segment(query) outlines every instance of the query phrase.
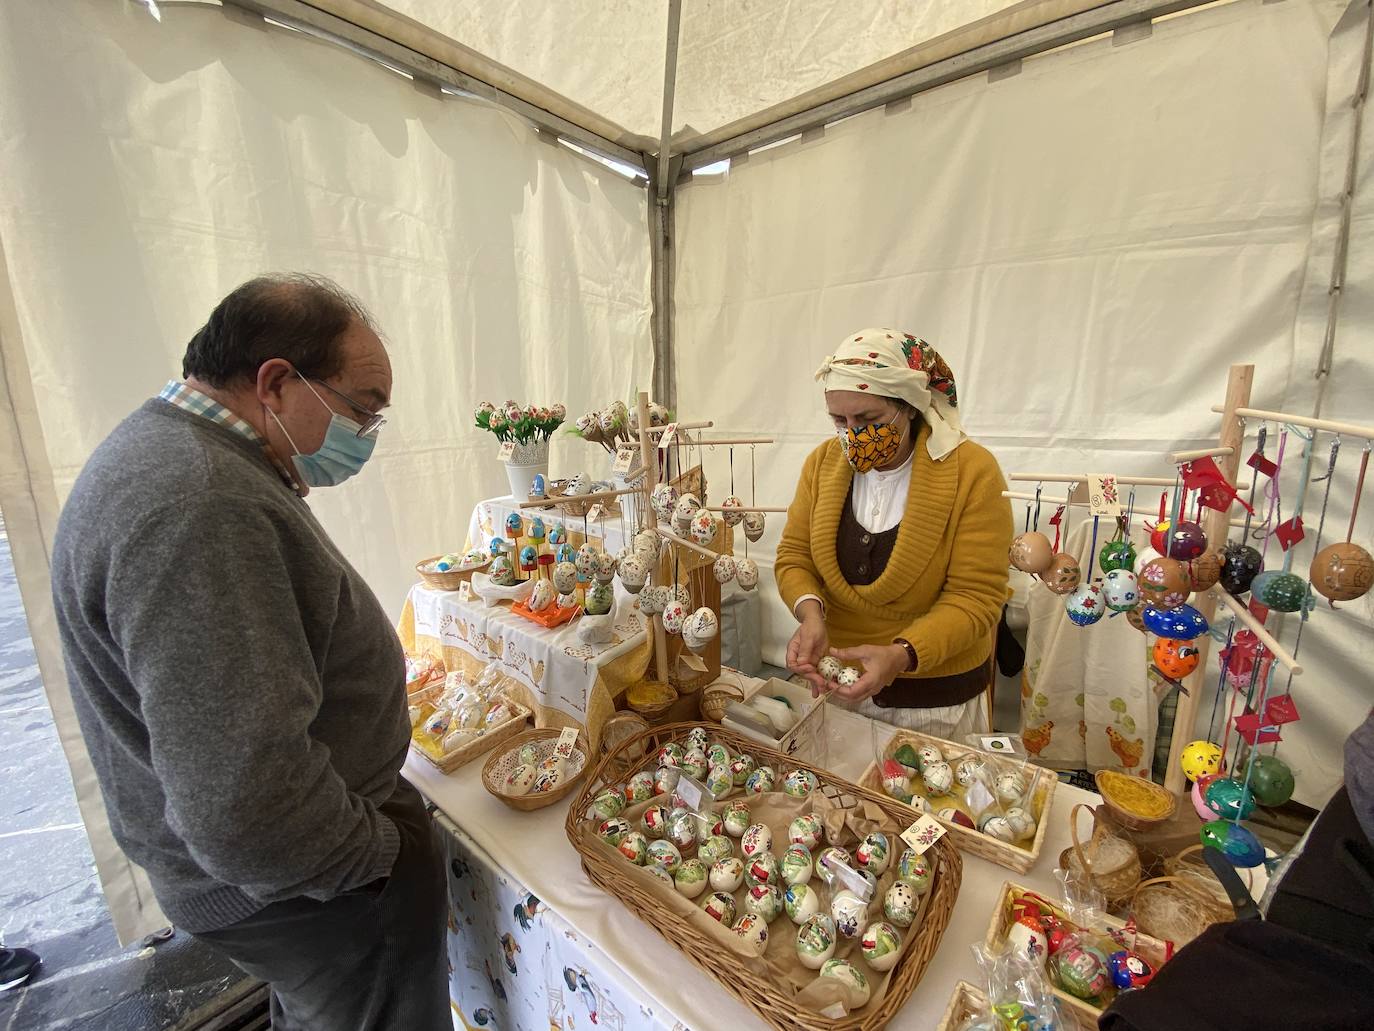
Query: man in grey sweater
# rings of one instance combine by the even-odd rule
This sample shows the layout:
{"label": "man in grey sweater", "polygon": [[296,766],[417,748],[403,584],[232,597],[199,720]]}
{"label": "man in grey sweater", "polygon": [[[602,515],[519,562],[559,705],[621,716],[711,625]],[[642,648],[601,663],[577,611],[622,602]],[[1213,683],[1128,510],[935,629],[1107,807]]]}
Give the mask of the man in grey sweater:
{"label": "man in grey sweater", "polygon": [[391,391],[391,364],[370,319],[357,302],[327,280],[292,275],[251,280],[223,299],[187,347],[182,375],[118,426],[91,456],[62,512],[53,553],[53,589],[74,701],[117,841],[148,873],[161,906],[178,926],[220,949],[271,987],[274,1029],[435,1029],[451,1027],[444,944],[447,881],[422,798],[399,774],[409,742],[402,652],[389,620],[371,590],[333,543],[303,500],[311,487],[337,484],[357,472],[371,452]]}

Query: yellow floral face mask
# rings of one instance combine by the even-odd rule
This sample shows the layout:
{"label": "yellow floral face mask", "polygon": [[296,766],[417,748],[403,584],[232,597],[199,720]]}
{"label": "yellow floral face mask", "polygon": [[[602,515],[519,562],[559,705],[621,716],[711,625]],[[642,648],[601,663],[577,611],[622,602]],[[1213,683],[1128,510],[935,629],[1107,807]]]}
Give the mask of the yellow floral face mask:
{"label": "yellow floral face mask", "polygon": [[842,451],[846,459],[856,472],[865,473],[891,462],[898,452],[905,432],[891,423],[875,423],[860,427],[837,431]]}

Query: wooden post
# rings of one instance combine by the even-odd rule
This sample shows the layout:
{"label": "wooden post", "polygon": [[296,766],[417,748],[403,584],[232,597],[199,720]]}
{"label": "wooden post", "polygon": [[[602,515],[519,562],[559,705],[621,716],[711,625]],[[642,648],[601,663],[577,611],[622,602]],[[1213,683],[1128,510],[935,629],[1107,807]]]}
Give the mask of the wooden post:
{"label": "wooden post", "polygon": [[[1183,681],[1188,693],[1179,696],[1164,784],[1172,793],[1181,794],[1186,779],[1177,761],[1182,749],[1195,738],[1197,714],[1204,686],[1210,675],[1207,659],[1210,648],[1210,637],[1198,638],[1199,662],[1197,668]],[[1221,455],[1216,462],[1228,482],[1236,483],[1244,437],[1242,419],[1236,412],[1249,404],[1254,374],[1254,365],[1232,365],[1229,372],[1219,443],[1219,448],[1230,448],[1229,453]],[[1230,523],[1229,513],[1207,508],[1202,527],[1211,549],[1218,549],[1226,542]],[[1216,601],[1210,591],[1196,599],[1196,607],[1209,622],[1215,617]]]}
{"label": "wooden post", "polygon": [[[651,502],[653,492],[658,483],[656,448],[649,431],[650,427],[649,400],[647,392],[639,391],[637,402],[637,411],[641,460],[644,472],[644,500],[642,505],[641,520],[643,529],[655,529],[658,523]],[[660,619],[646,615],[654,642],[655,665],[658,682],[668,684],[668,653],[666,633]],[[655,575],[662,564],[657,561],[654,566]]]}

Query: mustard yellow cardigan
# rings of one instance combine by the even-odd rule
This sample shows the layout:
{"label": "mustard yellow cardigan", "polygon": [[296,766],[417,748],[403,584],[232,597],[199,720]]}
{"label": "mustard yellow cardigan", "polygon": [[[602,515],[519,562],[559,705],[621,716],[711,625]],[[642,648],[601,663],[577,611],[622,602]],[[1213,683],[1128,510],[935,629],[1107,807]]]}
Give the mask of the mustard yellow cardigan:
{"label": "mustard yellow cardigan", "polygon": [[829,637],[833,647],[888,643],[904,637],[917,650],[917,679],[965,672],[983,663],[991,652],[1000,614],[1008,595],[1008,551],[1014,528],[1009,501],[1000,496],[1006,484],[997,462],[986,449],[971,441],[962,442],[943,462],[932,461],[926,448],[929,427],[923,425],[917,438],[907,504],[888,565],[875,583],[853,587],[842,578],[837,562],[837,533],[853,474],[835,439],[815,448],[805,463],[776,554],[775,576],[783,600],[792,609],[801,596],[812,593],[824,599]]}

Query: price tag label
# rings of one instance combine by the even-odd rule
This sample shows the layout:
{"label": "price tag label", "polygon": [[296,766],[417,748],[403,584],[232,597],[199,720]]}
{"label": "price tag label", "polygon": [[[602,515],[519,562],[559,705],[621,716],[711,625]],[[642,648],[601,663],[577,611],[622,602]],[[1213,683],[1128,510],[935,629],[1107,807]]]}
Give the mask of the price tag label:
{"label": "price tag label", "polygon": [[900,838],[915,852],[919,855],[924,854],[947,832],[932,815],[927,813],[922,816],[901,833]]}
{"label": "price tag label", "polygon": [[617,474],[627,473],[633,465],[638,449],[632,445],[621,445],[617,451],[612,471]]}
{"label": "price tag label", "polygon": [[830,857],[824,857],[822,861],[827,868],[831,871],[844,887],[852,892],[865,902],[872,898],[873,888],[869,881],[848,865],[840,861],[835,860]]}
{"label": "price tag label", "polygon": [[683,651],[679,657],[680,664],[688,669],[700,673],[704,673],[708,672],[708,667],[702,658],[688,651]]}
{"label": "price tag label", "polygon": [[516,445],[514,441],[504,441],[501,445],[498,451],[498,461],[505,463],[509,462],[513,456]]}
{"label": "price tag label", "polygon": [[1121,510],[1121,502],[1117,478],[1111,474],[1090,474],[1088,484],[1090,514],[1097,516],[1105,516],[1114,517],[1119,515]]}
{"label": "price tag label", "polygon": [[983,750],[996,753],[1014,753],[1014,746],[1010,738],[1005,736],[981,736],[980,745]]}
{"label": "price tag label", "polygon": [[975,778],[967,787],[965,793],[966,803],[970,811],[976,814],[980,814],[995,803],[995,799],[992,793],[980,778]]}
{"label": "price tag label", "polygon": [[605,511],[604,503],[598,502],[592,505],[587,514],[588,521],[593,522],[599,522],[604,517]]}
{"label": "price tag label", "polygon": [[569,726],[562,729],[554,750],[556,754],[566,758],[570,757],[575,745],[578,731],[576,727]]}
{"label": "price tag label", "polygon": [[465,580],[460,585],[458,592],[459,601],[465,603],[471,601],[473,597],[471,581]]}
{"label": "price tag label", "polygon": [[678,429],[678,424],[674,422],[668,424],[661,436],[658,447],[662,450],[667,450],[673,443],[677,435]]}
{"label": "price tag label", "polygon": [[681,774],[677,783],[676,793],[689,809],[699,814],[709,811],[715,800],[714,795],[700,782],[685,774]]}

